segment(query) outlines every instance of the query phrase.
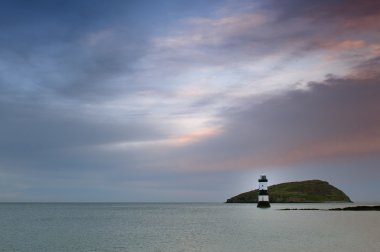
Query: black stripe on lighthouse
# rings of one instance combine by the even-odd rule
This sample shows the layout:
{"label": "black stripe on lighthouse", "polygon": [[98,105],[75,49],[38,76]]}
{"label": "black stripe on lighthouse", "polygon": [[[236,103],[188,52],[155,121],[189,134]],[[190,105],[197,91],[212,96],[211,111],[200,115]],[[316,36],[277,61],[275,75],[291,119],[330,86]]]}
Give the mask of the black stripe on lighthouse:
{"label": "black stripe on lighthouse", "polygon": [[268,191],[266,190],[259,190],[259,195],[268,195]]}

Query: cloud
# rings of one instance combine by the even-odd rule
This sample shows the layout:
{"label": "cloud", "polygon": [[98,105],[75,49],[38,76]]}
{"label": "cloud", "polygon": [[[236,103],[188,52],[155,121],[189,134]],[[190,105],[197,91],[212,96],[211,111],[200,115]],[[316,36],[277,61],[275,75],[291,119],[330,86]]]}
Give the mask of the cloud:
{"label": "cloud", "polygon": [[[367,41],[377,41],[379,36],[373,36],[378,26],[368,24],[371,19],[375,24],[380,18],[380,14],[375,1],[315,1],[307,2],[294,0],[292,1],[267,1],[259,4],[255,3],[249,4],[247,10],[237,10],[232,7],[209,18],[193,18],[186,21],[179,33],[170,36],[158,38],[155,42],[157,47],[163,50],[169,50],[167,57],[173,57],[180,61],[180,59],[191,57],[193,61],[206,62],[210,64],[217,64],[222,62],[235,63],[235,59],[241,61],[251,61],[253,57],[255,62],[260,62],[261,58],[285,53],[291,56],[286,58],[288,61],[295,57],[300,57],[304,53],[329,47],[334,47],[338,49],[354,49],[363,47]],[[241,1],[235,4],[240,5]],[[356,31],[360,29],[360,34]]]}
{"label": "cloud", "polygon": [[63,169],[67,171],[94,169],[103,169],[118,160],[119,165],[128,165],[130,157],[127,153],[123,156],[116,157],[112,154],[95,149],[96,146],[114,143],[143,141],[166,138],[170,131],[170,126],[165,129],[146,118],[130,120],[113,116],[98,109],[95,115],[76,103],[71,106],[66,105],[62,107],[55,105],[46,106],[45,104],[38,103],[0,102],[1,137],[0,148],[0,168],[6,170],[10,169],[14,170],[18,169],[28,172],[42,170],[54,172]]}
{"label": "cloud", "polygon": [[154,199],[164,193],[173,200],[180,194],[195,198],[208,191],[214,196],[215,176],[225,184],[236,170],[306,164],[328,160],[359,158],[379,154],[379,144],[377,111],[379,92],[379,9],[376,1],[235,1],[219,2],[199,1],[190,5],[186,2],[102,1],[5,1],[0,11],[0,102],[0,179],[8,188],[0,198],[24,198],[47,194],[42,192],[51,189],[58,195],[69,189],[67,199],[79,191],[92,196],[99,192],[117,196],[120,201],[127,190],[131,199],[138,199],[139,193],[147,199]]}
{"label": "cloud", "polygon": [[365,46],[365,41],[361,40],[343,40],[345,41],[334,42],[336,41],[326,42],[323,44],[321,45],[327,48],[341,50],[345,50],[356,49],[361,48]]}
{"label": "cloud", "polygon": [[[342,78],[336,77],[330,77],[322,82],[309,82],[307,89],[293,90],[271,97],[260,103],[255,102],[255,96],[241,101],[239,110],[221,112],[224,119],[223,133],[205,141],[182,149],[179,156],[184,159],[184,167],[200,169],[242,169],[257,168],[265,166],[285,166],[294,164],[316,162],[323,160],[340,159],[378,155],[380,151],[380,120],[378,116],[380,89],[380,74],[359,78],[354,76]],[[374,64],[372,68],[378,68]]]}
{"label": "cloud", "polygon": [[[376,45],[380,39],[374,27],[363,27],[360,32],[346,25],[349,15],[343,11],[346,5],[360,5],[356,2],[328,1],[313,1],[307,2],[295,1],[276,1],[250,2],[242,1],[230,2],[207,16],[184,18],[175,28],[153,38],[149,53],[142,57],[143,66],[147,72],[139,76],[149,75],[151,79],[157,79],[166,84],[159,87],[166,91],[180,90],[191,87],[202,91],[207,90],[202,97],[193,98],[192,104],[206,104],[208,109],[216,111],[222,107],[228,107],[236,98],[255,94],[266,95],[285,91],[297,86],[304,86],[310,81],[323,81],[324,76],[331,74],[338,76],[350,75],[352,67],[375,56],[378,50]],[[378,11],[371,11],[372,4],[365,2],[359,9],[375,18],[379,16]],[[357,14],[350,21],[359,25],[366,16]],[[209,99],[210,93],[223,94],[223,99]],[[143,76],[140,80],[147,80]]]}
{"label": "cloud", "polygon": [[130,22],[140,23],[130,18],[129,9],[135,4],[117,1],[112,4],[106,4],[101,1],[95,1],[91,3],[80,1],[37,1],[32,4],[26,1],[10,1],[4,4],[1,11],[3,31],[0,47],[0,63],[1,81],[0,88],[10,95],[19,96],[37,97],[41,96],[62,99],[91,102],[110,100],[128,92],[132,93],[147,88],[135,84],[132,77],[135,62],[145,53],[147,36],[143,30],[139,30],[134,26],[129,25]]}

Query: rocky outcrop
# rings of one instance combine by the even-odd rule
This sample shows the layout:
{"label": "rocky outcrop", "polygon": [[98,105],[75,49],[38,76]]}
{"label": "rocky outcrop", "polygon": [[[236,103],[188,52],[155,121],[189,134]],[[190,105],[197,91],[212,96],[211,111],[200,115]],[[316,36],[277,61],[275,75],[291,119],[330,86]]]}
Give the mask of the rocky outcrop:
{"label": "rocky outcrop", "polygon": [[[350,198],[342,191],[325,181],[317,180],[306,180],[308,181],[291,182],[274,185],[268,187],[268,191],[269,197],[271,203],[310,203],[333,202],[352,202]],[[258,195],[258,190],[255,190],[247,192],[235,196],[227,200],[226,203],[257,203]]]}

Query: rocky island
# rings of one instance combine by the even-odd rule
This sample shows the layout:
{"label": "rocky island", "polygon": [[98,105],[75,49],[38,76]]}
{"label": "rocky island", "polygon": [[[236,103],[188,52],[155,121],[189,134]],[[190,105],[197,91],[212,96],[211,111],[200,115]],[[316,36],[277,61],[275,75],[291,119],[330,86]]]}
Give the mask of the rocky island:
{"label": "rocky island", "polygon": [[[269,197],[271,203],[311,203],[334,202],[352,202],[350,198],[342,191],[325,181],[317,180],[306,180],[308,181],[291,182],[274,185],[268,187],[268,191]],[[243,193],[242,193],[231,198],[226,201],[226,203],[257,203],[258,197],[258,190],[255,190]]]}

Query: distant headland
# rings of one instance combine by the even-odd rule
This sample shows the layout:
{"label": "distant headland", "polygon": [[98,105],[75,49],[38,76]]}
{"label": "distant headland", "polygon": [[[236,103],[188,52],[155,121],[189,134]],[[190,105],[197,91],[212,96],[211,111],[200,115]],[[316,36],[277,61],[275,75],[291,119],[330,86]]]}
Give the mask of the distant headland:
{"label": "distant headland", "polygon": [[[268,187],[269,201],[272,203],[312,203],[335,202],[352,202],[350,198],[342,191],[325,181],[319,180],[306,180],[308,181],[290,182],[273,185]],[[240,194],[228,199],[227,199],[226,203],[257,203],[258,199],[258,189]]]}

